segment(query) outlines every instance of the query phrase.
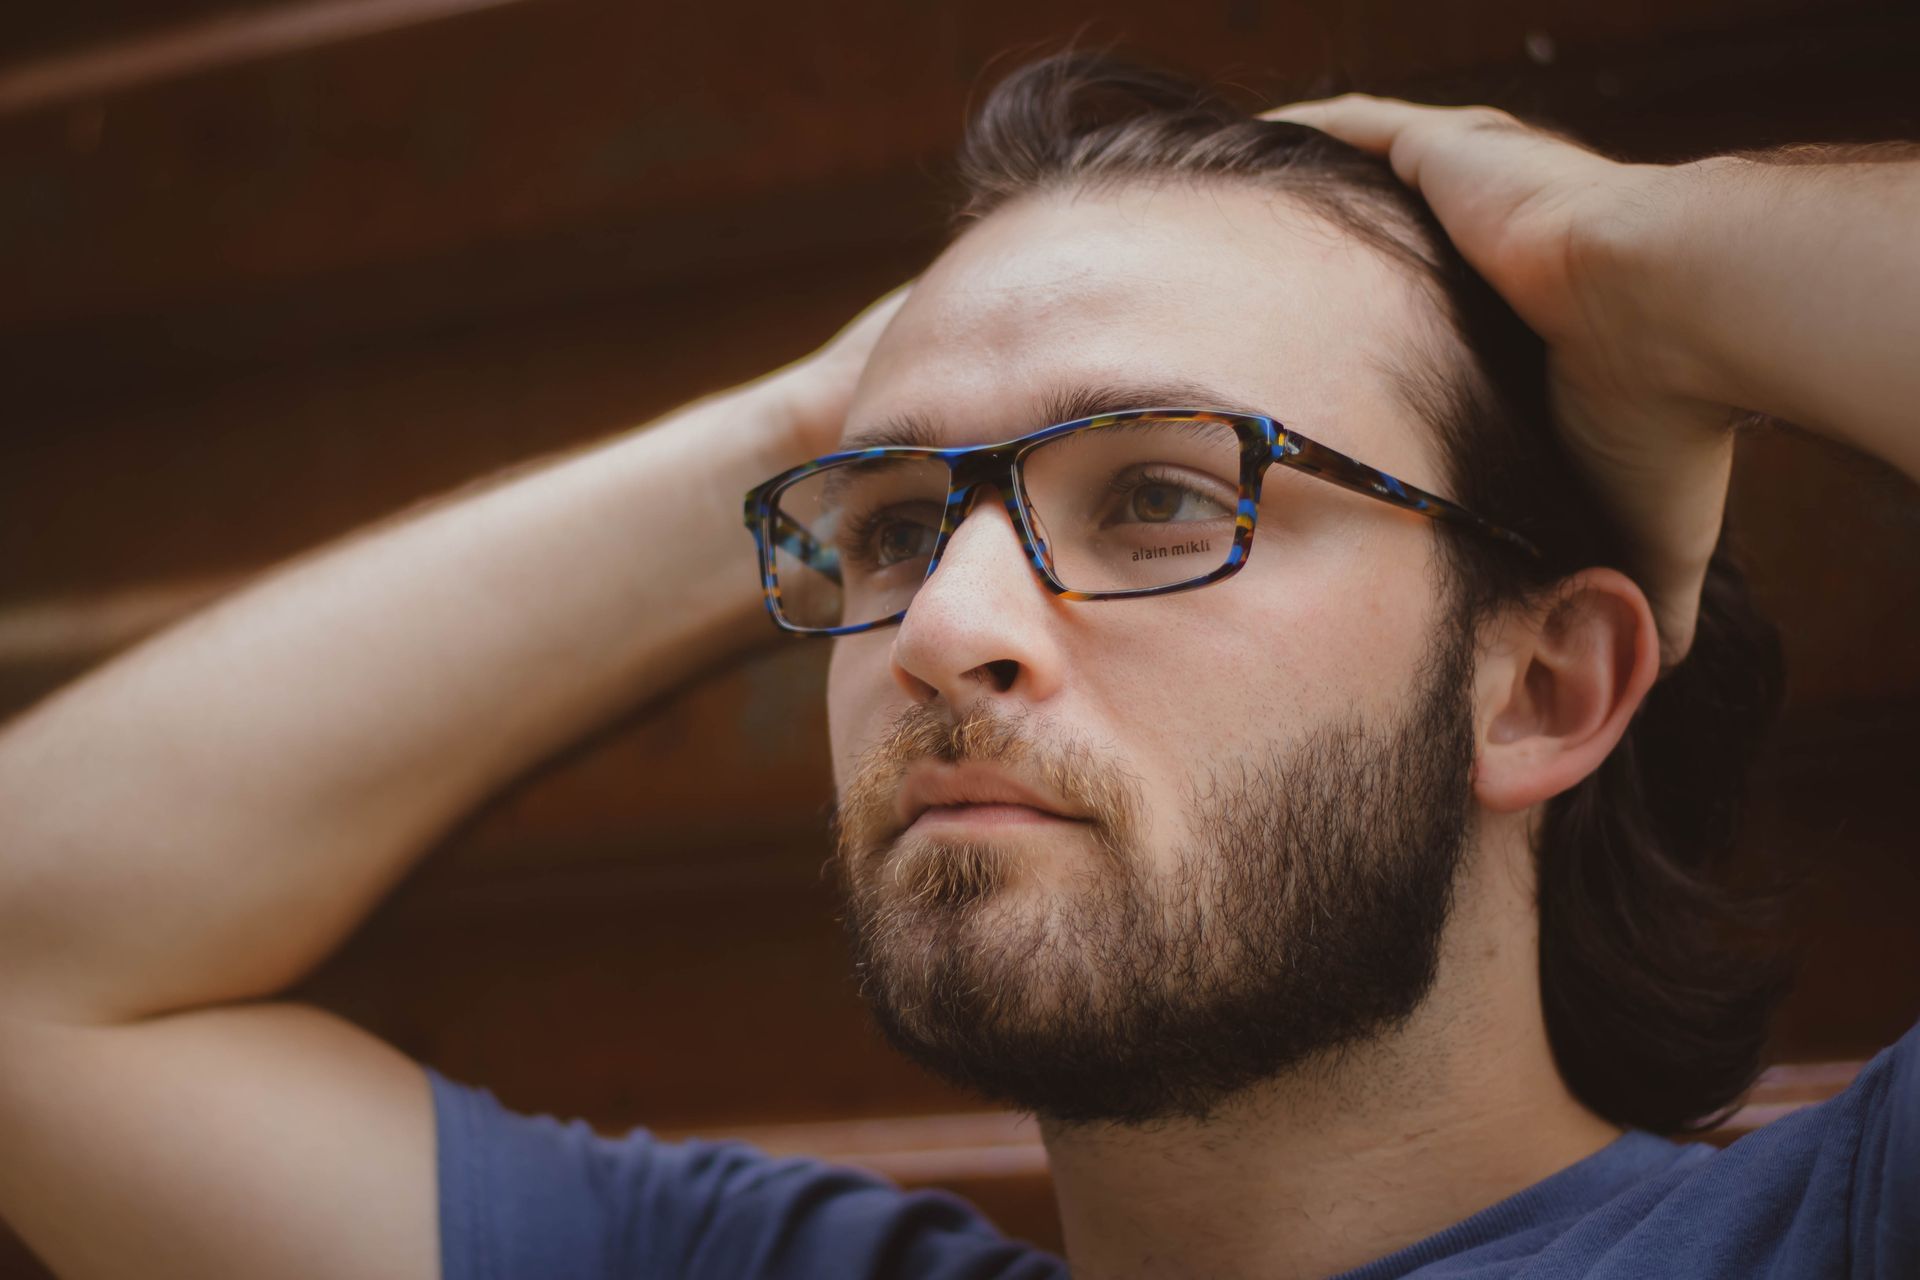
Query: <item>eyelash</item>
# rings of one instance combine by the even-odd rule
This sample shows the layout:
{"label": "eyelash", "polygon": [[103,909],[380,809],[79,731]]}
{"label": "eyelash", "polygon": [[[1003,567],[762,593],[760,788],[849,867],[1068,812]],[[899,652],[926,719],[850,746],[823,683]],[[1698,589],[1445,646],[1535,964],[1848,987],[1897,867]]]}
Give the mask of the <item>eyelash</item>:
{"label": "eyelash", "polygon": [[851,518],[844,522],[835,540],[843,558],[859,556],[871,559],[868,553],[872,536],[883,522],[895,518],[887,514],[892,508],[882,507]]}
{"label": "eyelash", "polygon": [[1202,487],[1165,469],[1149,469],[1135,472],[1120,472],[1108,481],[1108,491],[1118,497],[1125,497],[1145,486],[1158,484],[1174,488],[1198,498],[1231,508],[1233,499],[1209,493]]}
{"label": "eyelash", "polygon": [[1159,468],[1118,472],[1109,482],[1109,491],[1118,494],[1128,493],[1144,484],[1159,484],[1188,489],[1181,479]]}

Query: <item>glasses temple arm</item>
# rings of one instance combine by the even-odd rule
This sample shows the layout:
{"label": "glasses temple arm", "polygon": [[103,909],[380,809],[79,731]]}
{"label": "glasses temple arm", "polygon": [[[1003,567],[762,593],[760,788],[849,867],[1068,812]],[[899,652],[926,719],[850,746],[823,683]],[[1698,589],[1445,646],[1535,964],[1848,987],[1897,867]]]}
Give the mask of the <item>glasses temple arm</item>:
{"label": "glasses temple arm", "polygon": [[782,512],[774,511],[768,521],[774,546],[785,550],[836,585],[841,585],[842,579],[837,551],[825,545],[808,529]]}
{"label": "glasses temple arm", "polygon": [[1339,486],[1430,517],[1462,524],[1519,548],[1536,559],[1544,558],[1536,545],[1523,536],[1487,520],[1449,500],[1402,481],[1331,448],[1289,431],[1282,431],[1274,450],[1275,463],[1310,473]]}

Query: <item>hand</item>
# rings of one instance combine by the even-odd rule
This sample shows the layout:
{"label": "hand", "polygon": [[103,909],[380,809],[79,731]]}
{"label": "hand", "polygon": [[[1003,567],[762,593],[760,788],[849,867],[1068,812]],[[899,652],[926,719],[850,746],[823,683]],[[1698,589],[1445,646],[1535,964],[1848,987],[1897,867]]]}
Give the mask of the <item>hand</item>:
{"label": "hand", "polygon": [[825,345],[810,355],[768,376],[758,385],[776,396],[784,434],[778,450],[785,455],[779,466],[793,465],[834,450],[840,438],[851,396],[876,342],[904,301],[910,285],[902,285],[868,306]]}
{"label": "hand", "polygon": [[1681,395],[1667,367],[1674,357],[1657,340],[1659,316],[1635,290],[1626,250],[1647,219],[1658,217],[1680,169],[1616,163],[1491,108],[1435,108],[1360,94],[1271,110],[1263,117],[1308,125],[1388,160],[1397,175],[1424,197],[1460,253],[1547,344],[1549,384],[1557,426],[1633,539],[1635,573],[1653,606],[1665,664],[1677,662],[1691,646],[1707,564],[1718,538],[1732,458],[1731,409]]}

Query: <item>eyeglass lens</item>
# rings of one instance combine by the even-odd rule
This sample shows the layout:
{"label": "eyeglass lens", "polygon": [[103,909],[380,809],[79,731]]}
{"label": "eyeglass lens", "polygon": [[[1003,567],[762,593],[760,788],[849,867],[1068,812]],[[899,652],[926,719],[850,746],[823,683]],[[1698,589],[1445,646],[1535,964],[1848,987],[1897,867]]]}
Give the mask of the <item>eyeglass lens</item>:
{"label": "eyeglass lens", "polygon": [[[1067,433],[1031,447],[1018,463],[1024,499],[1039,549],[1059,587],[1078,592],[1103,593],[1171,586],[1207,576],[1226,563],[1233,545],[1242,449],[1235,429],[1226,423],[1170,417],[1132,420]],[[794,626],[823,629],[878,621],[905,609],[925,579],[948,495],[950,470],[938,457],[892,457],[840,463],[802,477],[779,492],[774,507],[774,565],[781,615]]]}

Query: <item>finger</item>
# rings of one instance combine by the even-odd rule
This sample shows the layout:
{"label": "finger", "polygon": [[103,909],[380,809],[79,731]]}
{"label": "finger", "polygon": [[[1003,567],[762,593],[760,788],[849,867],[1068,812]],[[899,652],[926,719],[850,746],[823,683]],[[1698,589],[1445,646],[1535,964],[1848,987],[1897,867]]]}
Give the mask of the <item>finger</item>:
{"label": "finger", "polygon": [[1633,574],[1646,591],[1654,612],[1664,666],[1671,666],[1687,653],[1697,622],[1703,584],[1722,527],[1734,456],[1734,437],[1724,426],[1724,409],[1666,400],[1647,402],[1591,394],[1559,375],[1553,379],[1552,400],[1556,424],[1575,461],[1591,480],[1629,539]]}
{"label": "finger", "polygon": [[848,327],[879,324],[884,325],[901,307],[916,282],[918,277],[894,288],[870,304],[849,323]]}
{"label": "finger", "polygon": [[829,343],[829,347],[856,347],[871,346],[902,306],[915,281],[909,280],[870,304],[844,326]]}
{"label": "finger", "polygon": [[1302,124],[1321,130],[1359,149],[1383,156],[1390,151],[1396,139],[1409,129],[1442,117],[1447,109],[1414,104],[1399,100],[1362,94],[1347,94],[1332,98],[1292,104],[1260,113],[1262,119]]}
{"label": "finger", "polygon": [[1660,645],[1660,665],[1662,672],[1670,670],[1684,660],[1690,651],[1697,632],[1704,576],[1700,584],[1672,598],[1656,602],[1656,628]]}

